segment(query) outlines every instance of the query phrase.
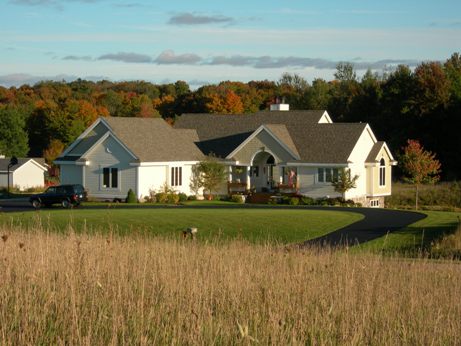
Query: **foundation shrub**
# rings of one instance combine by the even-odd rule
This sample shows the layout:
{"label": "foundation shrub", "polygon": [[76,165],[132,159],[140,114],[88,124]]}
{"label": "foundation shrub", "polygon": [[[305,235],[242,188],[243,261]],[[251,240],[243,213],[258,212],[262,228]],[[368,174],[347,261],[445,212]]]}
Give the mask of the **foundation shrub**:
{"label": "foundation shrub", "polygon": [[188,200],[188,196],[184,193],[179,193],[178,195],[179,199],[179,203],[180,201],[181,203],[186,201]]}
{"label": "foundation shrub", "polygon": [[129,189],[128,194],[127,192],[126,203],[137,203],[138,201],[136,195],[132,189]]}
{"label": "foundation shrub", "polygon": [[246,203],[245,202],[245,196],[243,195],[237,194],[233,194],[231,197],[231,201],[235,203],[242,204]]}
{"label": "foundation shrub", "polygon": [[300,199],[297,197],[291,197],[289,200],[289,205],[293,205],[294,206],[299,205]]}

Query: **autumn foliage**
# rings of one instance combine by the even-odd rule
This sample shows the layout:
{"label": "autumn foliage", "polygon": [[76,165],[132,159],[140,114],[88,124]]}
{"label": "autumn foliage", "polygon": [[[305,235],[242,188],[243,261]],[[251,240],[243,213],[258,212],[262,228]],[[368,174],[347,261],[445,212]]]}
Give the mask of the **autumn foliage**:
{"label": "autumn foliage", "polygon": [[112,82],[103,80],[96,82],[81,80],[66,82],[43,81],[32,86],[28,85],[8,88],[0,87],[0,152],[5,155],[42,156],[44,151],[49,148],[53,140],[58,140],[67,146],[99,116],[128,117],[162,117],[172,124],[177,117],[184,113],[214,113],[233,114],[252,113],[267,109],[277,98],[290,104],[290,110],[309,109],[326,109],[335,122],[368,122],[378,138],[386,141],[392,150],[406,145],[407,138],[419,138],[429,149],[438,153],[438,157],[444,166],[443,179],[461,179],[461,160],[457,160],[461,147],[458,133],[461,126],[461,54],[455,53],[445,62],[423,62],[414,69],[401,65],[380,74],[374,71],[367,71],[361,78],[352,64],[344,63],[338,65],[334,80],[316,79],[309,83],[302,75],[286,73],[277,81],[264,80],[246,82],[228,81],[200,86],[194,90],[184,81],[161,84],[139,81]]}
{"label": "autumn foliage", "polygon": [[411,184],[414,184],[416,188],[416,210],[418,207],[418,189],[420,184],[428,184],[437,182],[440,178],[439,174],[441,166],[440,162],[436,159],[436,155],[430,151],[426,151],[418,141],[409,139],[406,146],[403,149],[403,153],[400,158],[402,168],[405,174],[404,179]]}

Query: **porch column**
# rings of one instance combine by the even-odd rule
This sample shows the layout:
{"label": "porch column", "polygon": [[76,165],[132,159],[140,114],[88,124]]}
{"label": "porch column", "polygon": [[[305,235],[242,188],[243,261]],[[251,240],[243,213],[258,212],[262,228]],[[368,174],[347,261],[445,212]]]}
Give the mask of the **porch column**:
{"label": "porch column", "polygon": [[233,182],[232,174],[233,170],[233,166],[229,165],[229,171],[228,180],[229,182]]}
{"label": "porch column", "polygon": [[284,171],[282,166],[278,166],[279,178],[279,183],[282,184],[283,182],[283,171]]}
{"label": "porch column", "polygon": [[250,190],[251,188],[250,173],[251,173],[250,171],[251,167],[250,166],[246,166],[246,184],[247,190]]}

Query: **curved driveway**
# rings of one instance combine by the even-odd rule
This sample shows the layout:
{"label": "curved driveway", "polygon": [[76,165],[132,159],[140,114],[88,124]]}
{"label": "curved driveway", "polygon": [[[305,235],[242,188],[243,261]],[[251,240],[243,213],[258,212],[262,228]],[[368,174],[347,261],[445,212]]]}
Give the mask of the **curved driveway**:
{"label": "curved driveway", "polygon": [[306,241],[301,245],[322,245],[337,246],[354,245],[372,240],[384,236],[388,233],[401,229],[426,217],[426,215],[418,212],[388,209],[368,208],[352,208],[334,207],[333,210],[352,212],[356,212],[361,214],[365,217],[363,219],[347,226],[318,238]]}
{"label": "curved driveway", "polygon": [[[398,230],[426,217],[424,214],[410,211],[372,208],[321,207],[319,206],[280,206],[276,208],[294,209],[327,210],[353,212],[359,213],[363,215],[363,219],[338,230],[332,232],[321,237],[302,242],[301,246],[318,245],[327,245],[337,247],[337,246],[354,245],[372,240],[384,236],[388,233]],[[122,208],[124,209],[133,208],[203,208],[207,209],[214,208],[248,208],[265,209],[274,208],[273,206],[255,205],[247,204],[243,205],[213,206],[173,206],[137,205],[115,204],[111,208]],[[16,199],[13,204],[11,199],[0,204],[4,206],[0,210],[6,212],[33,210],[28,202],[29,201]],[[82,206],[81,209],[106,209],[108,206]]]}

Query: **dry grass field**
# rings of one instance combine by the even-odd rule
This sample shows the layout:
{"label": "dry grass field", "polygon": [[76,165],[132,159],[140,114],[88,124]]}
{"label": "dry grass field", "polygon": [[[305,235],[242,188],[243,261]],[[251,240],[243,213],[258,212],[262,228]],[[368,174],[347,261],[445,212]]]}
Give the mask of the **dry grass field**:
{"label": "dry grass field", "polygon": [[238,240],[219,244],[138,236],[84,235],[50,233],[45,230],[12,229],[4,226],[0,231],[0,345],[38,344],[65,344],[88,345],[117,344],[169,344],[176,345],[199,344],[280,344],[357,345],[362,344],[459,345],[461,341],[461,264],[454,261],[432,261],[424,258],[406,259],[314,249],[302,251],[285,249],[274,245],[256,245]]}

